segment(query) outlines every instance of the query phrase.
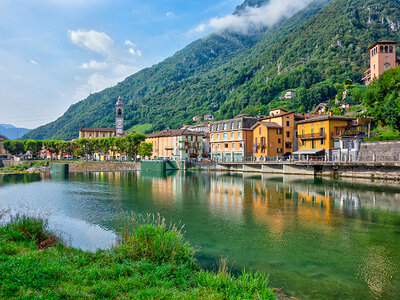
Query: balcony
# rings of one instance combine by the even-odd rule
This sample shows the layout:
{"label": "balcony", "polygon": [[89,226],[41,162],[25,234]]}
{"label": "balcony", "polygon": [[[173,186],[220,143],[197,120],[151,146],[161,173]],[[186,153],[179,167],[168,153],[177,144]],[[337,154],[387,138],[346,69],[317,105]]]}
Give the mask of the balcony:
{"label": "balcony", "polygon": [[327,136],[325,135],[327,134],[320,132],[316,133],[313,133],[301,135],[298,136],[299,139],[306,140],[319,139],[323,139]]}
{"label": "balcony", "polygon": [[366,136],[366,133],[359,128],[335,128],[335,132],[332,133],[333,138],[334,137],[349,136]]}

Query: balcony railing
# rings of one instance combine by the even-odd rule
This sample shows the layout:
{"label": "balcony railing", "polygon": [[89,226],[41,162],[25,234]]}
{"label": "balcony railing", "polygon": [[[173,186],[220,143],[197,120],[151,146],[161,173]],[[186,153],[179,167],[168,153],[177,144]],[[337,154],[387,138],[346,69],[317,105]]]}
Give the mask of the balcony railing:
{"label": "balcony railing", "polygon": [[304,140],[307,139],[322,139],[326,137],[326,134],[325,133],[317,132],[318,133],[313,133],[301,135],[300,135],[297,137]]}
{"label": "balcony railing", "polygon": [[336,129],[336,130],[332,135],[333,137],[348,136],[366,136],[366,133],[363,131],[359,129],[353,129],[343,128],[341,129]]}

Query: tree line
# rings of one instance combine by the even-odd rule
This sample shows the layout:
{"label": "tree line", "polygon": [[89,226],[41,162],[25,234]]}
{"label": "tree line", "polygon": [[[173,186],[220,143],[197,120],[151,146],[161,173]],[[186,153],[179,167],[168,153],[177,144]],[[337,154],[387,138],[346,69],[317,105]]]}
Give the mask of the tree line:
{"label": "tree line", "polygon": [[125,137],[115,137],[95,139],[82,138],[75,141],[51,140],[26,140],[22,141],[18,140],[7,140],[2,143],[4,149],[14,156],[23,156],[29,152],[33,157],[37,157],[42,150],[46,150],[53,155],[61,155],[62,158],[65,155],[90,158],[96,153],[104,155],[107,155],[110,151],[126,155],[128,157],[136,158],[137,156],[146,157],[151,157],[153,153],[153,148],[152,143],[145,143],[146,135],[139,133],[126,135]]}

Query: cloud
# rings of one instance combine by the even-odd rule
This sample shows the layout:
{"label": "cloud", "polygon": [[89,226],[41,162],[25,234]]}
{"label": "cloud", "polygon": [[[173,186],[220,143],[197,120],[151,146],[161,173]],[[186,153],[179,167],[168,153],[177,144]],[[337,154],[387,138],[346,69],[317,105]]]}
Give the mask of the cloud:
{"label": "cloud", "polygon": [[126,45],[130,47],[135,47],[135,44],[129,40],[126,40],[125,42],[125,46]]}
{"label": "cloud", "polygon": [[109,65],[107,63],[103,62],[98,62],[94,60],[92,60],[88,63],[83,63],[80,67],[80,68],[85,69],[95,69],[99,70],[108,68]]}
{"label": "cloud", "polygon": [[76,45],[105,56],[111,55],[114,51],[114,43],[113,39],[103,32],[99,32],[94,30],[68,30],[68,34],[71,41]]}
{"label": "cloud", "polygon": [[175,14],[172,12],[167,12],[166,15],[168,17],[173,17]]}
{"label": "cloud", "polygon": [[38,64],[35,60],[31,59],[30,62],[31,64],[36,65]]}
{"label": "cloud", "polygon": [[227,30],[246,34],[251,30],[257,30],[265,27],[269,27],[274,25],[282,19],[282,18],[291,16],[299,10],[303,8],[313,0],[272,0],[267,4],[260,7],[247,7],[241,15],[230,15],[218,18],[218,17],[210,19],[208,22],[201,24],[190,30],[188,34],[191,35],[205,32],[209,30],[215,30],[220,31]]}

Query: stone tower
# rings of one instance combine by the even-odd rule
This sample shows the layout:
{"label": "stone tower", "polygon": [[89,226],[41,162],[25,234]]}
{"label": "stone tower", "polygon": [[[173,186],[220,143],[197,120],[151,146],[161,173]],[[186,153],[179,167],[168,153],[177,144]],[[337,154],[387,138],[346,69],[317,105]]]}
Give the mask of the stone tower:
{"label": "stone tower", "polygon": [[118,99],[115,107],[116,109],[116,136],[123,136],[124,132],[123,124],[124,120],[124,105],[121,97],[118,97]]}

